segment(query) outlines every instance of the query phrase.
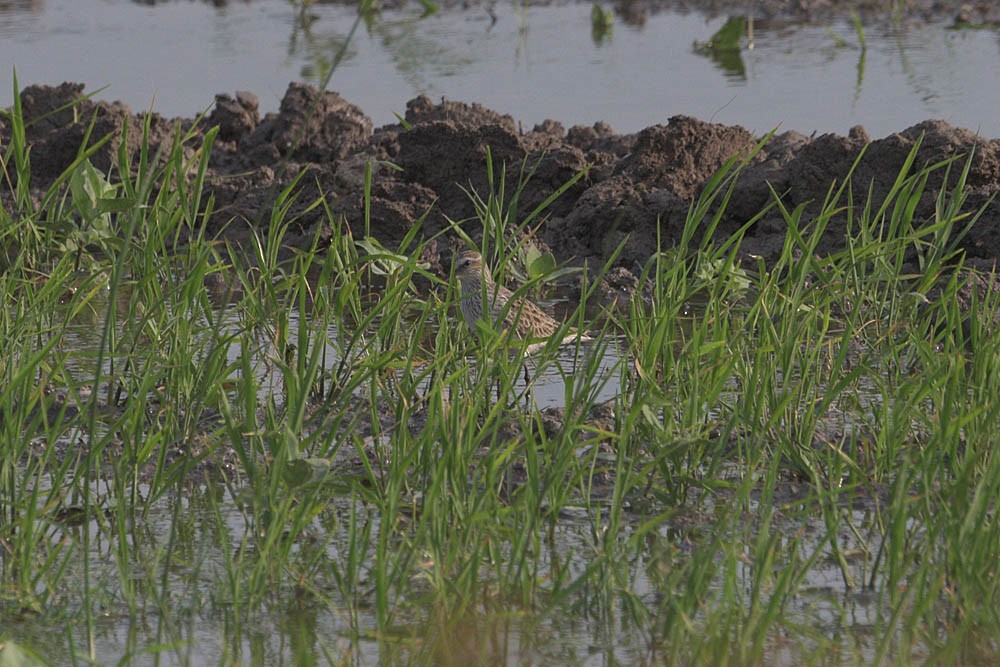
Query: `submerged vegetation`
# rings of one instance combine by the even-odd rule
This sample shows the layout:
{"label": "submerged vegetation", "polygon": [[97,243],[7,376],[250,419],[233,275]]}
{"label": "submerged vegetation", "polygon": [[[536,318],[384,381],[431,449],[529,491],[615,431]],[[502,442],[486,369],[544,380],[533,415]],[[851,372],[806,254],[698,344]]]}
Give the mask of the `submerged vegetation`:
{"label": "submerged vegetation", "polygon": [[[302,178],[276,195],[271,217],[241,248],[207,233],[213,201],[202,194],[214,133],[183,134],[162,154],[121,150],[113,173],[100,174],[87,159],[105,138],[86,142],[68,171],[41,198],[35,197],[20,107],[7,114],[14,138],[2,155],[9,205],[0,214],[3,256],[0,374],[0,652],[17,663],[340,664],[772,664],[779,656],[794,664],[992,664],[997,658],[1000,435],[998,291],[978,288],[981,276],[963,266],[962,232],[978,215],[964,206],[967,172],[962,159],[915,166],[915,149],[887,197],[852,207],[849,175],[832,187],[817,215],[771,201],[788,226],[784,249],[774,265],[739,263],[741,239],[760,216],[726,239],[715,232],[747,155],[732,159],[692,203],[684,233],[651,256],[629,301],[596,314],[586,308],[604,271],[582,275],[584,298],[569,323],[589,326],[594,342],[561,351],[554,341],[527,362],[533,377],[553,368],[565,387],[559,410],[540,409],[506,340],[486,327],[474,336],[456,316],[456,284],[418,262],[427,241],[418,224],[396,249],[358,237],[325,207],[330,233],[285,261],[279,253]],[[491,174],[491,191],[472,193],[479,216],[451,228],[482,242],[484,253],[537,287],[555,268],[524,239],[542,211],[520,212],[503,173]],[[846,215],[851,230],[844,251],[822,258],[813,252],[829,220]],[[935,220],[914,220],[914,202],[936,196]],[[941,193],[926,191],[932,172],[948,172]]]}

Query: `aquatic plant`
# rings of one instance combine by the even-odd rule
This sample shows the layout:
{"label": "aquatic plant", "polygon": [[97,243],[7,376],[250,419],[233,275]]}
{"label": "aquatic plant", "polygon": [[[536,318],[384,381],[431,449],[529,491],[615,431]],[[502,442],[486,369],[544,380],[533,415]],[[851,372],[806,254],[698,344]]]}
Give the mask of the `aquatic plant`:
{"label": "aquatic plant", "polygon": [[[995,657],[997,591],[998,379],[997,291],[977,289],[981,276],[964,266],[961,237],[982,211],[966,211],[968,155],[918,168],[915,147],[887,195],[857,206],[849,173],[813,208],[787,206],[781,193],[732,235],[718,231],[747,155],[730,160],[693,201],[680,238],[666,239],[642,268],[639,288],[622,310],[587,311],[606,265],[583,274],[581,305],[567,319],[596,337],[591,345],[547,345],[531,358],[532,379],[524,383],[521,356],[508,354],[498,331],[473,337],[457,316],[455,283],[418,260],[428,241],[419,223],[396,248],[354,234],[320,199],[304,204],[331,232],[286,260],[281,252],[307,172],[275,193],[271,214],[242,247],[208,234],[214,204],[203,179],[216,134],[181,128],[160,155],[149,154],[147,124],[136,155],[121,147],[112,172],[102,175],[81,158],[35,202],[19,103],[6,114],[14,135],[2,158],[14,207],[0,221],[7,256],[0,278],[0,510],[0,646],[29,647],[52,664],[166,659],[178,663],[290,662],[454,664],[518,659],[580,663],[603,651],[607,662],[761,664],[782,653],[803,664],[910,663],[914,654],[952,665]],[[516,196],[532,169],[524,164],[511,191],[504,168],[490,174],[488,192],[471,192],[477,216],[453,225],[482,238],[511,286],[539,297],[553,265],[530,254],[530,232],[545,210],[519,211]],[[777,262],[740,263],[742,238],[765,215],[778,215],[788,231]],[[823,233],[839,217],[850,231],[844,251],[823,257],[814,252]],[[43,220],[68,240],[75,229],[108,231],[60,254]],[[540,405],[541,379],[557,376],[558,410]],[[935,219],[916,220],[914,202],[935,196]],[[941,192],[927,192],[931,175],[944,175]],[[971,294],[971,308],[959,308],[959,294]]]}

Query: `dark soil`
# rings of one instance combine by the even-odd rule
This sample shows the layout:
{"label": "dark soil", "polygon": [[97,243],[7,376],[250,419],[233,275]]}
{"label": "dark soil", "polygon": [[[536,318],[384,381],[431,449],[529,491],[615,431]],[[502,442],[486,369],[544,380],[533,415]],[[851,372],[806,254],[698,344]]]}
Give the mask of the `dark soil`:
{"label": "dark soil", "polygon": [[[206,180],[215,205],[210,232],[238,242],[253,230],[264,231],[277,193],[306,169],[291,217],[295,223],[285,242],[308,246],[332,224],[314,200],[325,197],[330,210],[360,238],[363,232],[363,202],[366,165],[372,164],[371,235],[391,248],[424,216],[422,234],[426,237],[448,228],[448,220],[460,221],[475,239],[481,232],[468,191],[488,192],[486,160],[488,148],[497,174],[505,166],[510,193],[522,168],[534,171],[520,195],[520,211],[529,211],[584,169],[587,174],[549,207],[537,230],[537,242],[548,246],[560,262],[601,264],[618,245],[624,248],[603,284],[605,302],[635,292],[639,270],[656,249],[658,236],[668,248],[678,239],[690,206],[708,179],[729,159],[752,149],[760,139],[741,127],[714,124],[681,115],[633,134],[615,134],[607,124],[566,128],[554,120],[526,130],[512,117],[474,104],[418,98],[409,102],[404,123],[375,128],[363,111],[332,92],[323,93],[303,84],[290,84],[278,113],[260,116],[254,94],[218,95],[214,111],[196,128],[194,119],[167,119],[154,114],[149,120],[150,153],[170,147],[180,133],[193,133],[184,148],[193,159],[206,130],[220,128]],[[878,204],[892,186],[911,149],[920,141],[916,168],[972,153],[967,211],[985,210],[961,244],[971,266],[991,271],[1000,255],[1000,205],[993,200],[1000,190],[1000,140],[983,138],[940,121],[929,120],[873,142],[861,126],[842,136],[832,134],[810,137],[792,131],[773,137],[743,172],[716,233],[725,239],[766,207],[778,192],[787,210],[803,205],[808,213],[818,211],[833,183],[841,183],[857,160],[851,179],[854,204],[860,207],[870,194]],[[82,99],[84,85],[66,83],[59,86],[30,86],[21,92],[31,159],[31,191],[38,201],[75,160],[92,121],[91,144],[111,136],[91,157],[96,168],[114,173],[120,149],[136,156],[145,119],[124,105]],[[783,247],[787,225],[773,209],[747,232],[741,252],[774,261]],[[966,308],[982,300],[985,291],[999,288],[994,276],[975,276],[959,296]],[[930,222],[944,171],[933,173],[925,197],[917,203],[916,219]],[[448,232],[424,251],[442,272],[448,264],[456,235]],[[816,252],[830,253],[844,248],[845,218],[830,223]],[[205,460],[207,467],[227,470],[235,464],[231,451]],[[12,127],[0,116],[0,144],[9,145]],[[187,456],[200,451],[201,443],[190,443],[170,455]],[[11,187],[2,187],[0,203],[12,211]],[[10,164],[4,167],[11,186],[17,175]]]}
{"label": "dark soil", "polygon": [[[304,84],[291,83],[277,113],[260,117],[254,94],[218,95],[215,109],[202,123],[185,149],[194,154],[201,132],[220,127],[208,175],[209,189],[215,200],[214,231],[235,239],[266,225],[276,193],[306,169],[289,244],[308,243],[330,223],[320,207],[306,210],[321,195],[357,236],[363,235],[363,198],[365,165],[373,164],[371,235],[391,248],[426,214],[423,235],[432,235],[446,227],[448,219],[462,222],[474,239],[480,232],[468,191],[488,192],[486,155],[489,148],[496,171],[506,166],[509,193],[525,165],[535,171],[520,196],[520,211],[529,211],[583,169],[587,174],[550,206],[536,236],[564,263],[601,262],[624,241],[614,276],[621,290],[635,289],[630,279],[655,250],[658,231],[665,246],[676,242],[690,205],[710,176],[731,157],[750,150],[760,138],[738,126],[726,126],[679,115],[634,134],[616,134],[606,124],[565,128],[555,120],[525,130],[511,116],[473,104],[417,98],[409,102],[404,122],[375,129],[363,111],[332,92],[322,93]],[[841,183],[864,148],[865,152],[851,178],[854,204],[861,205],[871,191],[876,203],[889,191],[912,147],[921,140],[916,167],[975,151],[969,176],[968,211],[985,206],[1000,191],[1000,140],[983,138],[940,121],[929,120],[873,142],[862,127],[854,127],[847,136],[831,134],[809,137],[792,131],[773,137],[743,173],[717,233],[728,236],[780,194],[785,207],[817,212],[832,183]],[[82,84],[25,87],[21,96],[31,153],[31,189],[40,196],[75,160],[91,119],[96,119],[90,142],[112,135],[91,159],[98,169],[107,170],[116,164],[124,126],[128,123],[127,151],[137,152],[143,119],[121,104],[82,100]],[[1000,205],[993,201],[961,243],[973,265],[990,268],[1000,254]],[[773,210],[748,231],[742,252],[774,261],[783,245],[786,224]],[[150,126],[151,150],[173,141],[178,129],[191,130],[194,119],[166,119],[154,114]],[[934,195],[942,184],[943,170],[934,173],[915,214],[918,220],[934,219]],[[817,251],[827,254],[844,247],[845,218],[830,224]],[[445,235],[430,251],[435,262],[448,258],[454,236]],[[7,146],[11,130],[0,118],[0,142]],[[9,187],[0,196],[10,211]],[[54,111],[77,100],[76,108]]]}
{"label": "dark soil", "polygon": [[994,25],[1000,22],[1000,6],[990,0],[778,0],[617,0],[612,3],[617,14],[627,19],[637,16],[640,22],[647,12],[664,10],[698,12],[711,16],[725,16],[737,14],[753,15],[754,20],[804,22],[837,19],[849,19],[854,11],[867,23],[882,20],[899,22],[904,21],[938,21],[944,19],[962,25]]}
{"label": "dark soil", "polygon": [[[631,24],[642,24],[650,14],[662,11],[681,12],[696,12],[712,17],[717,16],[748,15],[759,21],[792,22],[820,22],[839,19],[851,19],[852,13],[856,13],[868,24],[882,20],[896,22],[949,20],[957,25],[988,26],[1000,24],[1000,4],[992,0],[606,0],[602,4],[611,8],[619,19]],[[457,6],[467,9],[479,6],[486,12],[492,14],[496,0],[435,0],[436,5],[447,8]],[[417,0],[383,0],[378,4],[381,9],[421,8]],[[527,0],[526,5],[564,4],[573,0]],[[318,0],[322,3],[356,4],[356,0]],[[217,3],[227,0],[212,0]]]}

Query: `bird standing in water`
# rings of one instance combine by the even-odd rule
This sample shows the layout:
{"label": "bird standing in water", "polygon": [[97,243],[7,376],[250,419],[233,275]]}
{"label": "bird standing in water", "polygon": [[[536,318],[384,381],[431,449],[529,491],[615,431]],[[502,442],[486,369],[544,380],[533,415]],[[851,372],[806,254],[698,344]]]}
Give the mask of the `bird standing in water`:
{"label": "bird standing in water", "polygon": [[[560,329],[560,324],[530,300],[516,295],[504,286],[496,284],[489,269],[478,252],[467,250],[459,254],[455,262],[455,273],[461,285],[460,308],[464,318],[470,327],[475,331],[478,322],[484,315],[484,298],[486,299],[491,323],[502,331],[511,333],[520,340],[536,341],[527,348],[531,351],[540,347]],[[575,329],[569,328],[561,343],[590,338]]]}

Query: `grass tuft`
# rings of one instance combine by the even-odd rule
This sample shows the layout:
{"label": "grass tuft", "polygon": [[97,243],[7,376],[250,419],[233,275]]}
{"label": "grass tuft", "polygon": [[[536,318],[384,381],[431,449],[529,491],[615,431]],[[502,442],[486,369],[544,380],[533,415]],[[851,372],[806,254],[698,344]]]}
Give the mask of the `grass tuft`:
{"label": "grass tuft", "polygon": [[[776,191],[767,207],[729,237],[718,232],[740,173],[753,154],[732,159],[703,188],[678,239],[664,239],[640,272],[640,287],[624,309],[591,319],[582,306],[565,318],[596,340],[573,346],[544,345],[526,362],[497,331],[469,332],[456,315],[456,283],[419,262],[428,242],[419,223],[395,249],[381,244],[368,226],[360,239],[320,199],[300,205],[302,175],[276,195],[270,218],[243,248],[211,238],[205,176],[215,132],[182,131],[156,156],[148,150],[148,121],[135,156],[122,147],[109,174],[96,170],[89,158],[107,138],[87,138],[76,159],[46,192],[32,196],[30,162],[19,101],[7,113],[14,138],[3,154],[4,179],[16,208],[0,217],[3,256],[0,376],[0,642],[53,663],[166,658],[179,663],[246,662],[274,653],[282,661],[376,655],[386,663],[494,662],[515,659],[572,660],[596,649],[618,662],[753,664],[792,654],[797,664],[906,663],[917,653],[951,665],[989,654],[998,626],[996,560],[1000,346],[994,326],[1000,298],[963,260],[962,238],[983,212],[966,210],[969,155],[918,168],[915,147],[888,194],[856,206],[850,173],[815,208],[789,207]],[[511,189],[505,168],[489,165],[489,191],[469,193],[477,215],[450,230],[494,261],[500,279],[522,283],[518,293],[541,299],[550,283],[567,275],[534,239],[547,208],[575,179],[527,214],[517,204],[534,167],[522,165]],[[773,265],[740,263],[742,238],[765,215],[779,215],[788,232],[780,257]],[[284,248],[294,209],[323,214],[329,237],[290,253]],[[821,257],[815,251],[833,223],[847,222],[845,250]],[[615,255],[583,277],[583,303],[590,302]],[[929,196],[937,203],[933,220],[916,220],[915,203]]]}

